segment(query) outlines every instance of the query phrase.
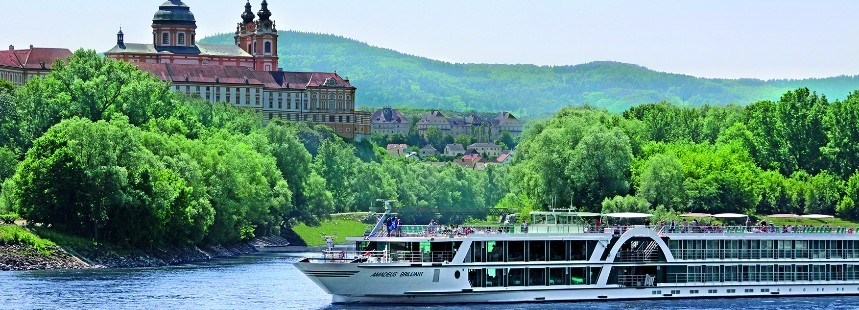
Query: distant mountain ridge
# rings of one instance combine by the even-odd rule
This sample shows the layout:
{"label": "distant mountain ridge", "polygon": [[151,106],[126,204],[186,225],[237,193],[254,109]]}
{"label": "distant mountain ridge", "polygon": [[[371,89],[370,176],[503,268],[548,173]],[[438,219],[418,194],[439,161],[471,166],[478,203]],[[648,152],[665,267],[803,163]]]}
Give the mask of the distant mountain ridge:
{"label": "distant mountain ridge", "polygon": [[[761,100],[775,100],[786,91],[801,87],[808,87],[827,96],[831,100],[845,98],[850,91],[859,90],[859,75],[814,79],[790,80],[724,79],[700,78],[688,75],[660,72],[636,65],[614,62],[596,62],[567,66],[550,66],[494,64],[456,64],[406,54],[334,35],[288,31],[281,31],[279,43],[281,67],[288,71],[337,71],[340,75],[350,78],[353,85],[359,88],[357,99],[359,106],[381,107],[386,105],[411,108],[492,111],[509,111],[522,115],[532,115],[550,113],[563,106],[587,104],[606,108],[612,111],[622,111],[630,106],[666,100],[679,105],[696,106],[707,104],[746,104]],[[233,44],[233,34],[222,34],[202,39],[201,43]]]}

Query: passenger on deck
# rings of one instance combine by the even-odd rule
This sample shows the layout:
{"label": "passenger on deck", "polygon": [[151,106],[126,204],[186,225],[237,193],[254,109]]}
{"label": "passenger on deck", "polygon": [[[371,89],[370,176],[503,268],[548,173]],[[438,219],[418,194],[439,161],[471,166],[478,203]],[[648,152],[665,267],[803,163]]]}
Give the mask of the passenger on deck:
{"label": "passenger on deck", "polygon": [[527,220],[523,220],[523,231],[521,232],[526,233],[528,232],[528,224]]}
{"label": "passenger on deck", "polygon": [[676,224],[675,220],[672,219],[671,224],[670,222],[669,232],[674,233],[676,229]]}
{"label": "passenger on deck", "polygon": [[689,225],[686,219],[684,218],[682,222],[682,225],[681,232],[685,233],[688,232]]}

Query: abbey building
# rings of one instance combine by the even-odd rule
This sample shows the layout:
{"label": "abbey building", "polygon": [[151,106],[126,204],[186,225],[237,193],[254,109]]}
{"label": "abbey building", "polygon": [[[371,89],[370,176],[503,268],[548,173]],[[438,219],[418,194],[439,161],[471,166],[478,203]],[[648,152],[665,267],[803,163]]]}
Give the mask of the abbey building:
{"label": "abbey building", "polygon": [[250,1],[246,4],[236,29],[234,45],[202,44],[197,43],[196,20],[189,7],[180,0],[168,0],[160,6],[152,21],[152,42],[144,44],[125,42],[122,30],[117,34],[117,44],[104,55],[108,57],[132,63],[162,80],[171,82],[175,90],[190,96],[200,97],[213,102],[224,102],[259,112],[264,120],[280,119],[290,121],[308,121],[329,126],[340,136],[350,139],[363,139],[370,136],[370,113],[355,110],[355,87],[336,73],[322,72],[289,72],[278,68],[278,32],[267,2],[263,0],[259,11],[255,15]]}

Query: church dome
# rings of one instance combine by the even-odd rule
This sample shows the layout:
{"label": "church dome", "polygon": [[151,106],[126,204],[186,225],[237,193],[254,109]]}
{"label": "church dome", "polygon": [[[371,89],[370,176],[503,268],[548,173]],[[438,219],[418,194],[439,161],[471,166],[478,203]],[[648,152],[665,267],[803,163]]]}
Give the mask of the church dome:
{"label": "church dome", "polygon": [[153,24],[184,24],[195,25],[195,18],[189,7],[180,0],[168,0],[159,7],[159,11],[156,12],[153,19]]}

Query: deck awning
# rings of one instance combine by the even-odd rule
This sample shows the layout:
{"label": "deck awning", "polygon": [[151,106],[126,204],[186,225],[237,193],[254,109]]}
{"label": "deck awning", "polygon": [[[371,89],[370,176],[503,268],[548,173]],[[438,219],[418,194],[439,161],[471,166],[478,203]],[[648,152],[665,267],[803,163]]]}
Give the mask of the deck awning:
{"label": "deck awning", "polygon": [[650,217],[654,216],[652,214],[638,213],[607,213],[609,214],[605,214],[605,216],[615,218],[643,218]]}
{"label": "deck awning", "polygon": [[808,214],[810,215],[805,215],[799,216],[803,218],[814,219],[824,219],[833,218],[835,217],[830,215],[814,214]]}
{"label": "deck awning", "polygon": [[748,217],[747,215],[734,213],[722,213],[720,214],[716,214],[712,216],[715,218],[743,218]]}
{"label": "deck awning", "polygon": [[798,218],[799,216],[795,214],[773,214],[766,217],[773,218]]}

